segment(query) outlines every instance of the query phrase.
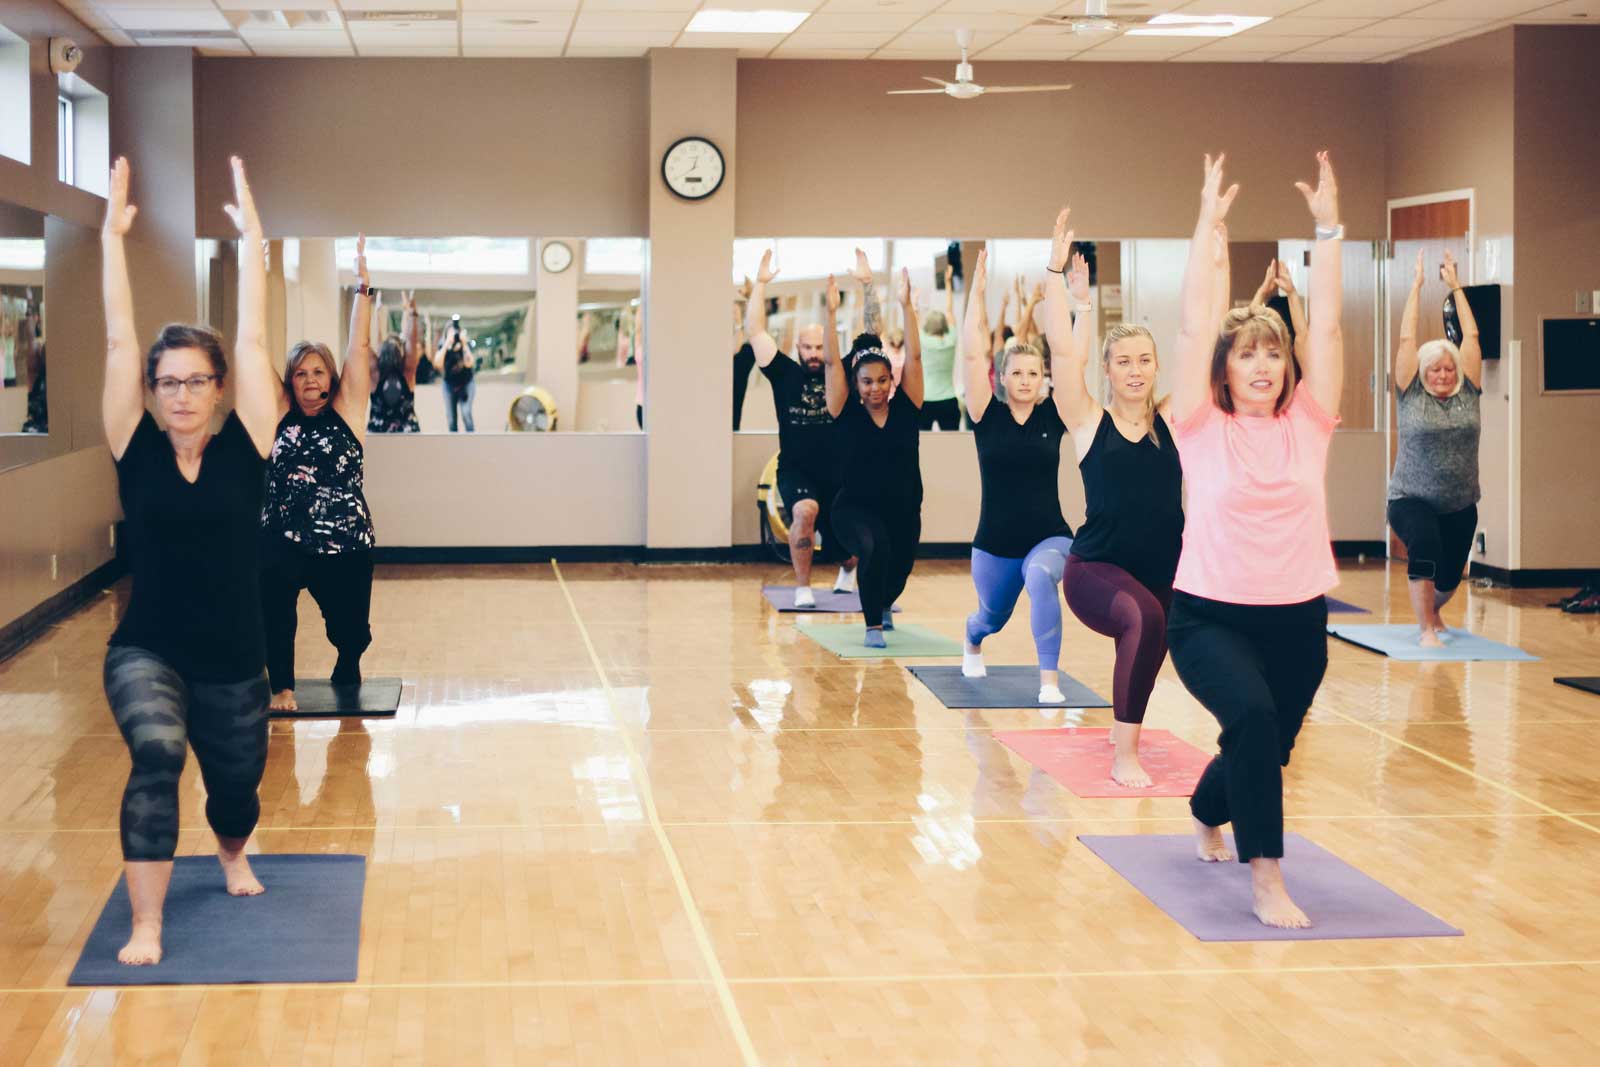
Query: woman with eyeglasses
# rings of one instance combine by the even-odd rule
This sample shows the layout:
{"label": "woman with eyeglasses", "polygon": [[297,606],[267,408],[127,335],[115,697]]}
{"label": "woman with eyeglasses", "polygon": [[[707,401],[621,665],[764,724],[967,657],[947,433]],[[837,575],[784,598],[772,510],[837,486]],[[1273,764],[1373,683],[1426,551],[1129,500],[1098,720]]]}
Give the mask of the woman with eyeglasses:
{"label": "woman with eyeglasses", "polygon": [[[143,353],[136,330],[124,240],[138,210],[129,203],[129,165],[119,158],[112,171],[102,240],[107,352],[102,412],[108,447],[116,463],[133,590],[104,662],[104,684],[111,710],[133,761],[123,799],[119,826],[132,914],[132,935],[118,956],[125,965],[151,965],[161,961],[162,914],[178,835],[179,782],[189,746],[194,749],[206,788],[206,817],[214,832],[226,891],[238,897],[263,893],[243,851],[259,817],[258,789],[267,756],[268,699],[257,560],[263,476],[276,422],[280,391],[266,346],[266,274],[263,233],[240,159],[231,162],[237,203],[227,209],[240,233],[235,405],[216,433],[212,430],[228,367],[219,335],[205,326],[170,324]],[[145,410],[146,385],[155,394],[156,418]]]}
{"label": "woman with eyeglasses", "polygon": [[261,590],[272,710],[296,711],[294,650],[299,593],[308,589],[322,612],[326,633],[338,655],[330,680],[336,685],[360,685],[360,658],[371,642],[370,611],[375,537],[370,512],[364,497],[364,438],[367,433],[373,359],[370,340],[373,298],[364,252],[364,237],[358,236],[355,266],[359,282],[354,296],[346,358],[341,369],[327,345],[304,339],[289,351],[276,408],[279,418],[269,462],[262,519]]}

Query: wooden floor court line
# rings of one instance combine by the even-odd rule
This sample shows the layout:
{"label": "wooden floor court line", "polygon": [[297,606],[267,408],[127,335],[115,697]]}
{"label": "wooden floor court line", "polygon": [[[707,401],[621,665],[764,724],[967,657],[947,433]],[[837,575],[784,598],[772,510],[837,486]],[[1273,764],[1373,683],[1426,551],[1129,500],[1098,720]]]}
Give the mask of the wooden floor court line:
{"label": "wooden floor court line", "polygon": [[681,904],[733,1038],[746,1067],[761,1067],[761,1062],[738,1007],[677,854],[663,825],[656,807],[648,769],[634,744],[614,695],[609,679],[593,644],[581,614],[563,576],[558,562],[552,558],[550,565],[605,693],[606,699],[624,745],[640,804],[651,827],[670,873]]}

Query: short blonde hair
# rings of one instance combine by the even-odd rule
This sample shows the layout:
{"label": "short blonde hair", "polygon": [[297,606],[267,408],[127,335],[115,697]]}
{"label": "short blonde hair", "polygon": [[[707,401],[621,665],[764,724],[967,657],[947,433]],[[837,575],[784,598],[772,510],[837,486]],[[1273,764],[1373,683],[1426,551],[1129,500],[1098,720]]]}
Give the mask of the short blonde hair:
{"label": "short blonde hair", "polygon": [[1432,365],[1446,358],[1450,359],[1456,370],[1456,378],[1454,387],[1448,395],[1453,397],[1461,391],[1462,379],[1460,353],[1458,347],[1448,339],[1436,339],[1423,344],[1418,351],[1418,377],[1424,379],[1424,389],[1426,389],[1425,375]]}
{"label": "short blonde hair", "polygon": [[1276,347],[1285,359],[1284,386],[1274,408],[1274,414],[1280,414],[1289,407],[1298,383],[1298,366],[1284,321],[1276,312],[1263,306],[1231,309],[1225,316],[1214,350],[1211,371],[1212,400],[1220,410],[1232,414],[1235,409],[1227,384],[1227,359],[1237,346],[1254,346],[1264,341]]}
{"label": "short blonde hair", "polygon": [[942,337],[950,331],[950,324],[943,312],[935,310],[928,313],[923,321],[924,332],[937,337]]}

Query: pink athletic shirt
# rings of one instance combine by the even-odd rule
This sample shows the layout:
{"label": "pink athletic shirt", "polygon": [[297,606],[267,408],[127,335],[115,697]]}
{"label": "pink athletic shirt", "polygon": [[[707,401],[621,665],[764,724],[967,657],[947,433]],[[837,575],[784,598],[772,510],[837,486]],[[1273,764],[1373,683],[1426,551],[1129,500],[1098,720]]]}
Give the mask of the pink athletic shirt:
{"label": "pink athletic shirt", "polygon": [[1338,584],[1327,519],[1326,470],[1329,446],[1338,418],[1328,415],[1302,382],[1286,411],[1272,418],[1224,414],[1209,397],[1195,413],[1171,426],[1181,459],[1186,487],[1186,514],[1182,550],[1174,582],[1175,589],[1203,598],[1237,604],[1264,605],[1298,604],[1324,594]]}

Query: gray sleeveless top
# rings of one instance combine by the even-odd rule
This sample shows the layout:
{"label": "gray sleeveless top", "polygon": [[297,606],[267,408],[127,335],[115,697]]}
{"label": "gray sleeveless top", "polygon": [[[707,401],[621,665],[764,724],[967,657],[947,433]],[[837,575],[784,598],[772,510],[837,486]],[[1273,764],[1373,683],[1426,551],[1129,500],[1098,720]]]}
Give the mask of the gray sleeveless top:
{"label": "gray sleeveless top", "polygon": [[1478,502],[1481,495],[1479,476],[1479,443],[1481,431],[1480,389],[1464,377],[1460,390],[1454,397],[1440,398],[1426,392],[1420,371],[1409,385],[1398,393],[1397,413],[1398,439],[1396,460],[1388,491],[1388,500],[1411,499],[1423,501],[1442,513],[1458,512]]}

